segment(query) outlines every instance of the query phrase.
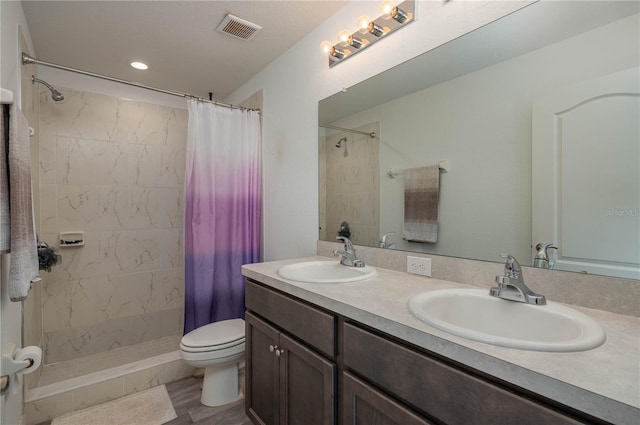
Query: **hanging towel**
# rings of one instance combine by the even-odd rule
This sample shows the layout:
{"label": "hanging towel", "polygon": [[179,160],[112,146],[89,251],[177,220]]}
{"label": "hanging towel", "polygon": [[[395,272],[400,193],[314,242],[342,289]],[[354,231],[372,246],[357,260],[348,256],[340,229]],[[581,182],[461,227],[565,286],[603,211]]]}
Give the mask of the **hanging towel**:
{"label": "hanging towel", "polygon": [[433,243],[437,242],[438,230],[438,218],[439,186],[440,170],[438,165],[426,167],[407,169],[404,176],[405,185],[404,190],[404,240],[416,242],[426,242]]}
{"label": "hanging towel", "polygon": [[9,177],[8,181],[9,191],[10,225],[10,242],[11,256],[9,276],[9,296],[12,301],[21,301],[26,299],[32,283],[40,280],[37,247],[34,222],[31,187],[31,166],[29,128],[26,118],[14,103],[10,110],[9,131],[8,148],[7,164],[9,171]]}
{"label": "hanging towel", "polygon": [[10,217],[9,194],[9,185],[8,187],[9,172],[7,162],[9,131],[9,105],[2,105],[2,116],[0,122],[0,201],[0,254],[10,253]]}

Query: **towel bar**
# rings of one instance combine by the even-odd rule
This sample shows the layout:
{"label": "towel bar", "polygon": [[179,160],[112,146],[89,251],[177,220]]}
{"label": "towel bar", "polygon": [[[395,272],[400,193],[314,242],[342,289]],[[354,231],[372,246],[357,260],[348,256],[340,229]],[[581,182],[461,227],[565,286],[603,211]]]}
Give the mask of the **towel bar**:
{"label": "towel bar", "polygon": [[[438,164],[441,173],[446,173],[448,172],[450,168],[450,164],[448,160],[440,160]],[[395,177],[404,175],[404,170],[395,171],[392,169],[387,172],[387,175],[391,178],[395,178]]]}

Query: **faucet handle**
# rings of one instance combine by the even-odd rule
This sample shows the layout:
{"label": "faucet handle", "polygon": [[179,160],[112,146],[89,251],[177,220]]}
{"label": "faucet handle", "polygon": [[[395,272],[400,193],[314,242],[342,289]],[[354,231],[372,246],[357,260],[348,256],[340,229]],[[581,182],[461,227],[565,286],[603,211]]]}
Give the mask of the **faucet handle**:
{"label": "faucet handle", "polygon": [[512,254],[501,253],[500,256],[506,259],[505,266],[505,276],[513,278],[519,277],[522,271],[521,266],[514,256],[510,255]]}

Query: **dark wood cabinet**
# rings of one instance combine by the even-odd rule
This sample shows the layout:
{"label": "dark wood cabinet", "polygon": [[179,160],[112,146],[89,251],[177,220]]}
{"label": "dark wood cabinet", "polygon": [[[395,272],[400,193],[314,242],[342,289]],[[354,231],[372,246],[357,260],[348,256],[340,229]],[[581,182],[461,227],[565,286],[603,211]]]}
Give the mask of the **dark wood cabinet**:
{"label": "dark wood cabinet", "polygon": [[[280,295],[270,291],[267,296],[259,296],[260,303],[248,302],[245,318],[246,326],[246,367],[247,387],[245,404],[247,414],[256,425],[336,425],[336,394],[337,370],[335,362],[294,338],[288,331],[286,314],[282,315],[283,311],[293,310],[308,315],[315,327],[321,329],[328,316],[324,312],[308,310],[308,306],[299,304],[292,300],[293,306],[288,304]],[[331,328],[330,336],[319,337],[317,330],[313,333],[315,342],[323,347],[323,351],[334,352],[334,329]],[[262,302],[268,299],[277,301],[278,306],[282,308],[274,316],[281,328],[271,321],[271,314],[262,308]],[[264,288],[248,283],[248,296],[264,295]],[[297,334],[306,332],[296,319]],[[267,317],[260,317],[252,313],[252,306]]]}
{"label": "dark wood cabinet", "polygon": [[266,425],[277,425],[276,420],[278,416],[279,395],[278,390],[279,382],[279,360],[275,355],[275,348],[278,344],[279,332],[248,312],[245,317],[246,329],[246,360],[245,365],[246,379],[246,397],[245,401],[247,414],[255,424]]}
{"label": "dark wood cabinet", "polygon": [[343,425],[431,425],[434,424],[419,416],[404,406],[347,372],[343,374]]}
{"label": "dark wood cabinet", "polygon": [[538,425],[542,424],[575,425],[583,423],[537,402],[480,378],[466,371],[445,363],[440,360],[405,346],[353,324],[344,324],[344,367],[364,377],[370,382],[402,400],[415,410],[446,424],[457,425],[513,425]]}
{"label": "dark wood cabinet", "polygon": [[430,424],[467,425],[556,424],[560,425],[599,424],[603,422],[522,389],[498,380],[480,371],[459,365],[385,334],[248,279],[246,296],[247,352],[246,364],[247,380],[246,411],[255,425],[426,425]]}

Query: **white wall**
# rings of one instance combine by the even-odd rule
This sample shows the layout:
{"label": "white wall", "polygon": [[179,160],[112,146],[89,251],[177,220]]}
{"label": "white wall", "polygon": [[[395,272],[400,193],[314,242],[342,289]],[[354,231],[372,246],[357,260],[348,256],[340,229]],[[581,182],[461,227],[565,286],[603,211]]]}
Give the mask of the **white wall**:
{"label": "white wall", "polygon": [[347,88],[363,80],[529,4],[524,1],[468,1],[456,0],[446,3],[439,1],[417,1],[416,6],[416,21],[349,60],[329,69],[326,58],[320,51],[320,44],[324,39],[334,40],[341,29],[353,28],[358,17],[365,14],[376,17],[379,1],[358,1],[354,0],[303,39],[227,98],[225,102],[238,103],[260,89],[264,89],[263,130],[264,217],[265,260],[291,258],[315,254],[318,235],[318,101],[342,89]]}

